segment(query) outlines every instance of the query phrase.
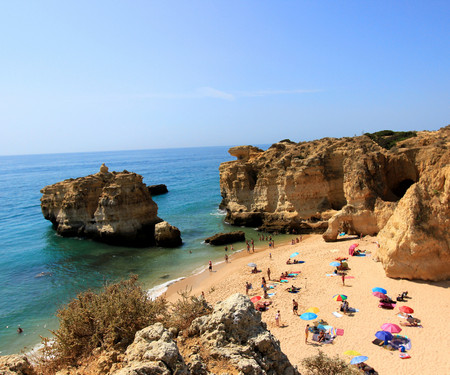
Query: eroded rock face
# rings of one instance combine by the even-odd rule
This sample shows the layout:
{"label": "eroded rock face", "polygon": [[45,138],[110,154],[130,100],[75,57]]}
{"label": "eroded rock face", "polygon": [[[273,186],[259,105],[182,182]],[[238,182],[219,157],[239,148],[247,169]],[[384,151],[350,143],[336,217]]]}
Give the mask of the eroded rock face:
{"label": "eroded rock face", "polygon": [[236,231],[232,232],[224,233],[219,233],[205,239],[205,243],[208,243],[212,245],[222,245],[229,244],[237,242],[241,242],[245,241],[245,233],[242,231]]}
{"label": "eroded rock face", "polygon": [[258,375],[266,374],[271,375],[283,374],[288,375],[294,375],[298,374],[286,356],[281,350],[279,342],[267,329],[265,323],[261,321],[261,314],[255,310],[254,306],[248,297],[241,294],[235,294],[216,305],[212,314],[195,319],[192,323],[188,332],[190,336],[198,336],[205,347],[210,351],[211,355],[225,358],[235,365],[241,374]]}
{"label": "eroded rock face", "polygon": [[[383,148],[366,136],[337,139],[327,138],[315,141],[295,144],[291,142],[280,142],[273,145],[266,151],[254,151],[246,156],[232,149],[231,154],[237,156],[239,160],[222,163],[220,167],[221,207],[227,210],[226,222],[236,225],[258,226],[261,230],[288,232],[323,232],[325,241],[335,241],[340,230],[352,234],[380,234],[380,257],[388,275],[392,277],[422,278],[431,279],[431,273],[436,273],[433,279],[448,278],[448,264],[437,267],[439,263],[436,259],[447,259],[443,254],[448,252],[448,237],[437,228],[449,228],[446,218],[448,204],[445,188],[448,177],[445,173],[448,162],[450,125],[434,132],[417,132],[417,136],[399,142],[389,150]],[[420,236],[413,234],[420,228],[411,220],[400,224],[401,218],[412,214],[405,211],[421,206],[420,211],[432,213],[429,220],[422,220]],[[433,250],[436,260],[426,262],[436,262],[436,267],[430,266],[430,271],[417,271],[419,259],[418,252],[425,254],[425,247]],[[437,195],[441,203],[437,204]]]}
{"label": "eroded rock face", "polygon": [[169,224],[168,222],[164,221],[155,225],[155,240],[157,246],[166,247],[176,247],[182,244],[181,234],[178,228]]}
{"label": "eroded rock face", "polygon": [[0,356],[0,375],[37,375],[32,368],[26,356],[22,355],[10,355],[6,356]]}
{"label": "eroded rock face", "polygon": [[186,375],[188,372],[186,365],[178,349],[177,345],[172,339],[169,333],[161,323],[157,323],[136,333],[135,339],[125,352],[125,358],[122,364],[123,368],[111,371],[110,375],[150,375],[154,374],[169,375],[173,374]]}
{"label": "eroded rock face", "polygon": [[75,179],[69,179],[46,187],[42,189],[41,207],[44,217],[52,222],[57,232],[63,236],[75,236],[86,237],[103,242],[133,246],[146,246],[155,244],[155,225],[163,220],[157,216],[158,207],[152,199],[147,187],[142,181],[142,176],[127,171],[110,173],[104,164],[99,173]]}

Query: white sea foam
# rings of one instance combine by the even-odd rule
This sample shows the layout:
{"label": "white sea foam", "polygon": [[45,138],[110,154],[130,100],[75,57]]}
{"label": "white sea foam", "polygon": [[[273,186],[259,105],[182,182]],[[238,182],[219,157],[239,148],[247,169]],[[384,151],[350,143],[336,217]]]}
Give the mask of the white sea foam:
{"label": "white sea foam", "polygon": [[216,211],[210,213],[210,215],[215,216],[225,216],[226,214],[226,210],[219,209],[215,210]]}
{"label": "white sea foam", "polygon": [[182,277],[178,278],[156,286],[148,290],[147,292],[149,296],[152,300],[154,300],[166,292],[169,286],[176,282],[177,282],[185,278],[186,277]]}

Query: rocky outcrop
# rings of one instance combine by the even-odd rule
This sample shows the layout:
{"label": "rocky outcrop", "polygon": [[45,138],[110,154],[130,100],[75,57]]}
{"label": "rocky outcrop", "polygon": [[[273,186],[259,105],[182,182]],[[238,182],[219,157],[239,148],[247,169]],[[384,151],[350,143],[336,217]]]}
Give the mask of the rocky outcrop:
{"label": "rocky outcrop", "polygon": [[173,340],[171,336],[161,323],[157,323],[136,333],[135,339],[125,352],[125,358],[121,365],[122,369],[114,369],[109,373],[112,375],[151,375],[155,374],[166,375],[176,374],[183,375],[188,375],[187,367],[178,349],[177,345]]}
{"label": "rocky outcrop", "polygon": [[164,184],[160,184],[156,185],[152,185],[148,186],[149,191],[152,196],[160,195],[168,193],[168,190],[166,185]]}
{"label": "rocky outcrop", "polygon": [[155,224],[155,237],[156,245],[162,247],[176,247],[182,245],[181,234],[179,229],[165,221]]}
{"label": "rocky outcrop", "polygon": [[[351,234],[380,234],[380,257],[390,277],[399,277],[433,279],[448,278],[448,262],[438,268],[439,259],[447,259],[449,237],[440,228],[448,228],[448,196],[445,189],[448,178],[449,139],[450,125],[437,131],[423,131],[410,138],[400,140],[392,147],[393,143],[383,142],[383,132],[376,137],[364,135],[359,137],[338,139],[326,138],[310,142],[293,143],[288,141],[282,141],[273,145],[266,151],[245,146],[229,150],[239,160],[222,163],[220,167],[221,208],[227,209],[226,222],[236,225],[257,226],[260,230],[290,232],[323,232],[325,241],[335,241],[341,230]],[[394,224],[409,216],[413,217],[412,210],[428,212],[417,217],[426,217],[418,227],[413,219]],[[422,255],[435,266],[427,266],[429,271],[419,271]],[[425,251],[425,247],[431,251],[433,262]],[[416,233],[419,227],[428,229],[420,231],[420,237]]]}
{"label": "rocky outcrop", "polygon": [[6,356],[0,356],[0,375],[37,375],[33,369],[26,356],[22,355],[10,355]]}
{"label": "rocky outcrop", "polygon": [[242,231],[235,231],[233,232],[223,233],[219,233],[205,239],[205,243],[208,243],[215,246],[229,244],[237,242],[244,242],[245,240],[245,233]]}
{"label": "rocky outcrop", "polygon": [[200,337],[201,344],[211,357],[223,358],[229,361],[239,370],[239,374],[258,375],[266,374],[271,375],[294,375],[298,374],[286,356],[281,350],[279,342],[267,329],[266,324],[261,321],[261,314],[255,310],[254,306],[248,297],[241,294],[231,295],[227,300],[217,303],[212,314],[195,319],[192,323],[188,332],[189,336]]}
{"label": "rocky outcrop", "polygon": [[103,164],[99,173],[75,179],[69,179],[46,187],[42,189],[41,207],[44,217],[51,221],[57,232],[64,237],[76,236],[85,237],[112,244],[134,246],[147,246],[155,244],[155,225],[163,220],[157,216],[158,207],[152,199],[148,189],[140,175],[126,171],[120,172],[109,172],[107,167]]}

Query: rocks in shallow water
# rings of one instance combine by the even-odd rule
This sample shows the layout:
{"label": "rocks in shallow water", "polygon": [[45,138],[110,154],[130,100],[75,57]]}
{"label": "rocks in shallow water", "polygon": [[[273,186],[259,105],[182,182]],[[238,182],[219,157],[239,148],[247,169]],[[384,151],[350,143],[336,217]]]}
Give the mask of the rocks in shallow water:
{"label": "rocks in shallow water", "polygon": [[41,207],[44,217],[52,222],[55,228],[60,235],[69,237],[74,236],[86,237],[111,244],[133,246],[146,246],[155,245],[155,225],[163,220],[157,216],[158,207],[151,197],[149,190],[143,182],[143,177],[137,174],[126,171],[120,172],[108,172],[106,166],[102,165],[100,173],[75,179],[70,179],[44,187],[41,191]]}
{"label": "rocks in shallow water", "polygon": [[182,244],[181,234],[178,228],[169,224],[168,222],[164,221],[155,225],[155,240],[157,246],[166,247],[176,247]]}
{"label": "rocks in shallow water", "polygon": [[168,193],[168,190],[166,185],[162,184],[157,184],[159,185],[152,185],[148,186],[149,191],[152,196],[154,196]]}
{"label": "rocks in shallow water", "polygon": [[241,242],[245,241],[245,233],[242,231],[236,231],[232,232],[224,233],[219,233],[205,239],[205,243],[208,243],[212,245],[219,245],[230,244],[236,242]]}

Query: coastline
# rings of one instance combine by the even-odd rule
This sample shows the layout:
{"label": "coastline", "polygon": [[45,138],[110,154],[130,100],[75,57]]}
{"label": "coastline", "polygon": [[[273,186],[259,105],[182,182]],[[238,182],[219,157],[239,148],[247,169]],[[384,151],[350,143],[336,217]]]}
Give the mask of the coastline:
{"label": "coastline", "polygon": [[[370,358],[365,362],[382,374],[427,374],[444,373],[450,366],[446,348],[450,347],[450,338],[442,333],[442,319],[450,314],[450,281],[439,282],[412,281],[401,279],[390,279],[386,277],[381,263],[374,261],[377,248],[376,237],[367,236],[361,240],[349,237],[337,242],[326,243],[320,235],[303,236],[303,241],[294,245],[285,242],[276,244],[275,249],[259,248],[253,254],[242,251],[229,257],[229,263],[222,262],[213,266],[213,273],[207,270],[185,278],[168,286],[165,296],[168,301],[173,302],[179,298],[178,292],[189,289],[192,295],[200,295],[203,291],[208,302],[213,305],[235,293],[245,294],[245,281],[251,282],[254,288],[249,291],[249,296],[262,295],[261,280],[263,276],[267,279],[267,267],[271,269],[271,278],[278,278],[281,272],[301,271],[299,277],[286,284],[277,284],[272,290],[275,294],[269,300],[273,302],[268,311],[262,313],[262,320],[267,323],[268,328],[280,342],[283,351],[294,365],[302,369],[302,358],[317,354],[319,349],[331,356],[338,355],[349,362],[351,358],[342,354],[347,350],[355,350]],[[415,311],[414,316],[422,320],[423,328],[413,327],[403,327],[402,333],[412,340],[411,359],[401,360],[397,351],[389,351],[371,344],[383,323],[399,324],[402,320],[398,315],[400,305],[411,306]],[[308,323],[292,313],[292,298],[299,302],[299,315],[311,307],[319,307],[318,319],[323,319],[333,326],[344,330],[344,336],[337,336],[332,345],[312,343],[305,344],[304,328]],[[325,276],[334,270],[329,263],[339,256],[348,256],[348,247],[354,243],[360,243],[360,248],[371,252],[369,256],[349,258],[350,271],[344,287],[340,277]],[[393,299],[404,290],[412,298],[398,305],[394,310],[384,310],[378,307],[378,299],[372,295],[371,289],[376,286],[386,288]],[[332,296],[339,293],[346,294],[351,307],[358,309],[356,313],[338,318],[331,314],[339,310],[340,303],[332,300]],[[306,262],[302,264],[287,265],[286,261],[293,252],[301,253],[295,258]],[[263,272],[254,275],[247,265],[250,261],[256,263]],[[292,285],[302,288],[299,294],[290,294],[285,288]],[[278,309],[281,313],[282,327],[276,327],[274,317]],[[440,337],[438,342],[429,339]]]}

